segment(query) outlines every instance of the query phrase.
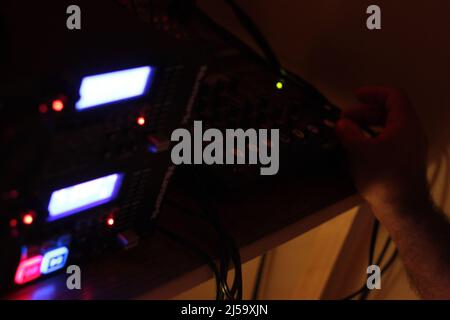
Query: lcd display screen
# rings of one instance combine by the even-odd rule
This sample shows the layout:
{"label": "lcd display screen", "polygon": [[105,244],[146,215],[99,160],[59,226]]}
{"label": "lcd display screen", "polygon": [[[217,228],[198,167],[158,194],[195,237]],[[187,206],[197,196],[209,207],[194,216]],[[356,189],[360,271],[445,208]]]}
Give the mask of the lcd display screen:
{"label": "lcd display screen", "polygon": [[57,190],[51,193],[48,209],[49,214],[48,219],[49,221],[53,221],[109,202],[115,199],[120,189],[124,175],[118,173],[106,176]]}
{"label": "lcd display screen", "polygon": [[76,110],[80,111],[106,104],[140,96],[146,93],[149,88],[154,68],[147,66],[134,68],[83,77],[81,82],[80,91],[79,89],[80,99],[75,105]]}

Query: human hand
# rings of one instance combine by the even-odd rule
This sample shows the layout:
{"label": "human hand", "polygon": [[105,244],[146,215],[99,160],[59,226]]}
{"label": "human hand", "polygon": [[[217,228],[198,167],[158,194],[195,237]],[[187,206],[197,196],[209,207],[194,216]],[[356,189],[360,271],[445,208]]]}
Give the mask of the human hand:
{"label": "human hand", "polygon": [[[402,92],[393,88],[381,87],[363,87],[355,93],[360,103],[343,112],[341,118],[337,124],[336,131],[348,155],[352,173],[358,190],[372,208],[377,217],[381,220],[387,215],[408,211],[413,208],[427,203],[429,198],[428,186],[426,179],[426,140],[419,121],[407,96]],[[362,128],[370,126],[384,127],[378,136],[371,137],[364,133]]]}

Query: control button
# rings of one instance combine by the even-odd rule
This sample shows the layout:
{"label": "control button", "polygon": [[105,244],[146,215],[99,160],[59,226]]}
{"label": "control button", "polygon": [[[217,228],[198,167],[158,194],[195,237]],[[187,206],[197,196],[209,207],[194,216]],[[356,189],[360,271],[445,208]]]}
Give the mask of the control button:
{"label": "control button", "polygon": [[127,230],[127,231],[122,232],[117,235],[117,240],[120,246],[125,249],[129,249],[137,245],[139,241],[139,237],[135,232],[131,230]]}
{"label": "control button", "polygon": [[23,284],[31,281],[40,277],[41,275],[41,264],[43,259],[42,255],[38,255],[21,261],[17,269],[14,280],[16,284]]}
{"label": "control button", "polygon": [[149,143],[148,147],[148,151],[152,153],[159,153],[168,150],[170,145],[170,141],[165,137],[160,135],[149,135],[148,137],[147,135],[147,140]]}
{"label": "control button", "polygon": [[325,119],[324,122],[325,125],[330,128],[335,128],[336,125],[335,122],[332,121],[328,119]]}
{"label": "control button", "polygon": [[42,274],[48,274],[56,271],[64,267],[66,263],[69,254],[69,250],[67,247],[63,246],[52,250],[47,252],[44,256],[42,260],[41,271]]}
{"label": "control button", "polygon": [[303,133],[304,132],[298,129],[293,129],[292,132],[293,135],[299,139],[303,139],[305,138],[305,134]]}
{"label": "control button", "polygon": [[308,131],[309,131],[314,134],[318,134],[320,131],[316,126],[312,125],[308,125],[307,127]]}

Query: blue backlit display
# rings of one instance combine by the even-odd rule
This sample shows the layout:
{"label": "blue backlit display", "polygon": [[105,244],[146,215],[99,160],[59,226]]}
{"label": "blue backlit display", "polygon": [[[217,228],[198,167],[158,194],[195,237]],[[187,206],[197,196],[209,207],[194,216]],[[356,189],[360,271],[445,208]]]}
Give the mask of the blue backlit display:
{"label": "blue backlit display", "polygon": [[144,94],[148,89],[153,71],[153,68],[149,66],[144,66],[142,67],[128,69],[84,77],[82,80],[79,92],[80,96],[80,100],[75,104],[75,108],[80,111],[105,104],[140,96]]}
{"label": "blue backlit display", "polygon": [[106,176],[54,191],[51,195],[48,207],[49,216],[47,220],[52,221],[92,208],[112,201],[118,194],[123,178],[123,174],[112,174],[107,176]]}

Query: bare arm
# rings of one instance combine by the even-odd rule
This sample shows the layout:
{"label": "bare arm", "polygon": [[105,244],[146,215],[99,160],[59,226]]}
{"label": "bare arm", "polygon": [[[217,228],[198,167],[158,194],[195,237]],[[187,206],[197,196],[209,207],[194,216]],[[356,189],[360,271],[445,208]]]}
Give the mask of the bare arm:
{"label": "bare arm", "polygon": [[[382,87],[367,87],[359,90],[356,95],[361,103],[344,112],[343,117],[338,123],[337,132],[348,154],[355,181],[361,194],[369,204],[377,218],[386,228],[396,244],[403,262],[415,287],[424,299],[450,299],[450,223],[443,213],[434,206],[430,198],[426,177],[426,147],[424,135],[416,115],[408,99],[401,91]],[[370,125],[382,126],[384,130],[376,137],[367,137],[359,127]]]}

